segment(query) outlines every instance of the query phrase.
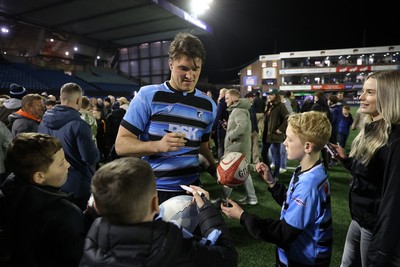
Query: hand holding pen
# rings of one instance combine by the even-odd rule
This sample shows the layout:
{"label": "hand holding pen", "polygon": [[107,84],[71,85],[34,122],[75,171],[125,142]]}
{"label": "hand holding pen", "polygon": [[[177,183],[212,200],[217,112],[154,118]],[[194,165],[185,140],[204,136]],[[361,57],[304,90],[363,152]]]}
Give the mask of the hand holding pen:
{"label": "hand holding pen", "polygon": [[192,185],[188,186],[184,185],[180,185],[182,189],[186,190],[186,191],[191,193],[193,195],[194,199],[196,202],[198,207],[201,208],[208,199],[209,201],[209,192],[198,186]]}
{"label": "hand holding pen", "polygon": [[186,144],[187,140],[186,136],[184,133],[172,132],[168,130],[164,130],[167,134],[166,133],[160,141],[159,153],[160,152],[164,152],[177,151]]}

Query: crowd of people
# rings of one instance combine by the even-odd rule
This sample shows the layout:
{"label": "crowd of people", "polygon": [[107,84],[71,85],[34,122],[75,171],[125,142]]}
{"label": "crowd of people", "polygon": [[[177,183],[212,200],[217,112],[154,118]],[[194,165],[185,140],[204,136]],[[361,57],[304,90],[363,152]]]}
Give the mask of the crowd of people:
{"label": "crowd of people", "polygon": [[[189,33],[178,33],[169,48],[170,79],[164,83],[143,86],[131,101],[123,97],[88,98],[78,84],[68,82],[61,87],[59,96],[33,94],[20,85],[12,84],[0,107],[0,178],[0,239],[1,263],[13,266],[237,266],[239,255],[223,216],[238,220],[252,237],[276,244],[276,266],[330,266],[332,254],[333,226],[328,169],[342,163],[351,175],[349,201],[352,220],[348,230],[341,266],[400,266],[400,234],[395,228],[400,218],[397,206],[400,170],[396,163],[400,142],[400,71],[378,71],[366,77],[360,100],[360,107],[354,120],[341,94],[327,95],[319,90],[300,105],[291,92],[282,93],[275,89],[269,90],[265,99],[259,91],[242,96],[238,90],[222,88],[216,101],[196,87],[207,54],[200,39]],[[246,157],[281,209],[280,218],[263,218],[245,211],[240,205],[259,205],[252,174],[244,181],[245,196],[237,201],[230,198],[231,187],[221,185],[221,198],[212,199],[200,180],[200,157],[207,161],[205,171],[215,179],[218,161],[229,152],[240,152]],[[173,222],[163,222],[159,205],[168,199],[191,193],[198,210],[198,227],[192,234]],[[288,186],[279,182],[279,175],[286,171],[286,159],[298,162]],[[347,140],[351,129],[359,129],[359,133],[349,148]],[[334,147],[332,156],[324,146],[329,143]],[[210,149],[210,140],[215,140],[216,150]],[[186,191],[180,185],[189,185],[193,192]]]}

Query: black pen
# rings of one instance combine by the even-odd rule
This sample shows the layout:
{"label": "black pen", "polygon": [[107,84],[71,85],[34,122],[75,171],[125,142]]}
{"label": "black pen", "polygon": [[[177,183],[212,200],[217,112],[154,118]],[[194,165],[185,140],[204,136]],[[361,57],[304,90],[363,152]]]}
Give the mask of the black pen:
{"label": "black pen", "polygon": [[[173,132],[166,129],[163,130],[167,133],[173,133]],[[189,140],[185,137],[182,138],[187,141]]]}

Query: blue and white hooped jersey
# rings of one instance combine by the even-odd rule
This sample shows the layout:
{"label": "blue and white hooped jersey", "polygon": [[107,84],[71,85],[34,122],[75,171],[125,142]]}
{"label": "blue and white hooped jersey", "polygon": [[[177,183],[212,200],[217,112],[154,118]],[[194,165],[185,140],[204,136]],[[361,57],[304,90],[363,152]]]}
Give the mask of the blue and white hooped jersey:
{"label": "blue and white hooped jersey", "polygon": [[330,196],[330,186],[326,170],[321,163],[304,172],[298,173],[299,168],[295,171],[288,188],[285,202],[282,207],[280,219],[284,219],[288,224],[295,228],[303,230],[299,237],[291,244],[289,249],[284,250],[278,247],[278,254],[281,265],[288,266],[289,259],[308,266],[312,266],[329,259],[332,251],[332,216]]}
{"label": "blue and white hooped jersey", "polygon": [[151,166],[155,173],[157,180],[157,189],[164,191],[182,191],[179,184],[191,184],[199,179],[199,161],[198,157],[200,144],[209,140],[211,129],[216,116],[216,105],[212,99],[196,89],[191,93],[177,91],[168,86],[167,82],[162,84],[145,86],[140,89],[137,95],[133,98],[123,119],[121,125],[134,134],[142,141],[156,141],[161,139],[166,133],[166,131],[185,133],[188,140],[185,146],[178,151],[157,154],[143,157]]}

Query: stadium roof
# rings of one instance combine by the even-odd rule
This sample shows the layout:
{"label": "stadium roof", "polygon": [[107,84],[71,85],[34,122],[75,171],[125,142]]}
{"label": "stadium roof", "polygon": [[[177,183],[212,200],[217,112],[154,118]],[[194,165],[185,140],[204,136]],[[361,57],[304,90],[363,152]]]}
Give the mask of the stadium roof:
{"label": "stadium roof", "polygon": [[165,0],[43,0],[5,0],[0,2],[0,25],[10,27],[9,37],[2,37],[2,47],[27,47],[20,43],[27,39],[32,45],[32,41],[40,42],[40,39],[47,38],[64,39],[72,39],[77,42],[84,43],[99,47],[106,48],[126,47],[148,42],[170,40],[179,32],[188,32],[198,35],[211,34],[212,30],[210,26],[178,7]]}

